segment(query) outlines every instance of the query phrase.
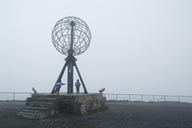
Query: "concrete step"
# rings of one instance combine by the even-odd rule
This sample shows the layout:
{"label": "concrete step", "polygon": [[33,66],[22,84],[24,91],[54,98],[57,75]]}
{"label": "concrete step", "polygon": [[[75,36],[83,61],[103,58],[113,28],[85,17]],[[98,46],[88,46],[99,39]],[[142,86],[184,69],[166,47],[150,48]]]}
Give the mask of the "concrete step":
{"label": "concrete step", "polygon": [[32,95],[32,98],[56,98],[61,97],[59,95],[51,94],[45,94],[39,93],[35,95]]}
{"label": "concrete step", "polygon": [[34,119],[39,119],[46,118],[49,114],[49,113],[52,111],[47,108],[43,107],[37,107],[25,106],[22,111],[17,113],[17,115],[25,118]]}
{"label": "concrete step", "polygon": [[37,104],[48,105],[52,105],[56,103],[50,102],[36,102],[32,101],[32,102],[29,103],[32,104]]}
{"label": "concrete step", "polygon": [[28,106],[35,107],[39,107],[50,108],[55,106],[56,108],[57,104],[57,101],[56,103],[48,102],[35,102],[31,101],[33,102],[29,102]]}
{"label": "concrete step", "polygon": [[75,98],[72,96],[60,96],[59,99],[71,99],[71,100]]}
{"label": "concrete step", "polygon": [[63,99],[59,101],[59,103],[66,102],[73,102],[75,100],[71,99]]}
{"label": "concrete step", "polygon": [[39,102],[57,102],[59,100],[56,98],[30,98],[30,101]]}
{"label": "concrete step", "polygon": [[48,111],[48,108],[42,107],[37,107],[25,106],[24,109],[37,110],[44,111]]}
{"label": "concrete step", "polygon": [[36,113],[47,112],[45,111],[40,110],[28,109],[23,109],[22,112],[31,113]]}
{"label": "concrete step", "polygon": [[25,118],[34,119],[40,119],[45,118],[49,115],[47,113],[43,112],[36,113],[32,112],[28,112],[20,111],[22,112],[18,112],[17,115]]}

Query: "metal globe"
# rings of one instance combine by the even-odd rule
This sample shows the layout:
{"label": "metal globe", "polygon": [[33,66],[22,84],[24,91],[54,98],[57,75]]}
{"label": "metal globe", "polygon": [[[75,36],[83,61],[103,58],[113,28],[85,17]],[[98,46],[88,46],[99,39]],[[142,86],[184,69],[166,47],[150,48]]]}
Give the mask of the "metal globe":
{"label": "metal globe", "polygon": [[[68,50],[72,50],[72,54],[75,56],[79,55],[85,52],[88,48],[90,44],[91,38],[91,33],[87,24],[81,19],[76,17],[70,16],[59,20],[55,25],[52,31],[52,42],[55,47],[60,53],[65,55],[68,56],[70,51]],[[73,25],[73,37],[71,37],[71,29]]]}

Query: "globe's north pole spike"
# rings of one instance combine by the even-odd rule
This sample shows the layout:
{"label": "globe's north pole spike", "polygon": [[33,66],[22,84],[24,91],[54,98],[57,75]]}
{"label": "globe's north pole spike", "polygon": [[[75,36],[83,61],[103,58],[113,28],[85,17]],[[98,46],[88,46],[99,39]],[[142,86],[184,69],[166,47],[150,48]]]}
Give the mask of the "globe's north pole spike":
{"label": "globe's north pole spike", "polygon": [[75,24],[74,21],[71,21],[70,25],[71,27],[71,41],[70,52],[69,50],[70,53],[68,54],[73,54],[73,50],[74,38],[74,28]]}

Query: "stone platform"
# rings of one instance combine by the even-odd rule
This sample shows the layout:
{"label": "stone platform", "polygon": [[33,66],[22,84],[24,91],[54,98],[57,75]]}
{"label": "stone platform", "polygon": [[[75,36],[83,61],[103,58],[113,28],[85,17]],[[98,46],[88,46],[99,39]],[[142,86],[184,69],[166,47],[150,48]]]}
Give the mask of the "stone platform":
{"label": "stone platform", "polygon": [[27,118],[36,119],[40,119],[55,115],[61,112],[67,113],[78,114],[82,114],[91,113],[98,110],[103,109],[106,107],[105,104],[106,99],[103,95],[102,93],[91,93],[87,94],[81,93],[75,93],[71,94],[61,93],[59,95],[44,93],[33,94],[31,98],[27,98],[26,105],[23,109],[23,110],[16,114],[18,115]]}

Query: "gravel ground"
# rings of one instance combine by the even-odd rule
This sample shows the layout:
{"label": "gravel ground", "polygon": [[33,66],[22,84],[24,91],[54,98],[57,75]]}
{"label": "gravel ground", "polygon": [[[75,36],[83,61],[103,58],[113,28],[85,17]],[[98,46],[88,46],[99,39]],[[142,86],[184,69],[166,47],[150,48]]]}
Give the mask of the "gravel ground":
{"label": "gravel ground", "polygon": [[56,116],[47,119],[37,120],[32,120],[26,119],[16,116],[16,112],[20,111],[25,104],[25,102],[17,101],[18,102],[4,101],[0,101],[0,128],[192,128],[192,104],[182,103],[168,103],[170,102],[162,103],[152,103],[130,102],[108,102],[107,104],[109,108],[108,110],[101,112],[89,115],[82,115],[84,116],[76,115],[60,114]]}

